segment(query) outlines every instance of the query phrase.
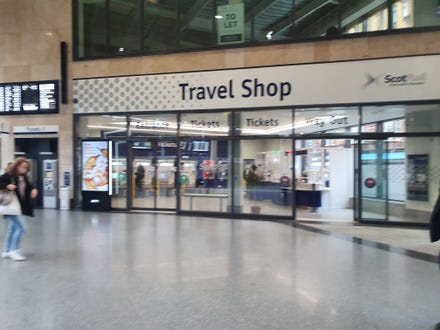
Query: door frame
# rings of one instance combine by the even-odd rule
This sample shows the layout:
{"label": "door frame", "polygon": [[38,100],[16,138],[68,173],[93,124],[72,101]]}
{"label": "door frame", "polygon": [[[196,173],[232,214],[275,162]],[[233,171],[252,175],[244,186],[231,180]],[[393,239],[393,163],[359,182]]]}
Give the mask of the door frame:
{"label": "door frame", "polygon": [[[176,148],[175,162],[179,163],[180,157],[179,139],[176,137],[137,137],[139,136],[130,138],[127,142],[128,143],[127,164],[127,204],[128,210],[139,210],[158,211],[177,212],[180,200],[179,191],[180,187],[179,182],[174,182],[176,202],[174,207],[166,208],[157,206],[159,195],[157,184],[158,180],[158,161],[160,157],[158,154],[160,146],[159,147],[160,142],[170,142],[176,144],[175,150]],[[153,159],[152,163],[154,167],[154,176],[153,180],[154,184],[154,190],[153,199],[154,197],[153,207],[139,207],[133,206],[134,197],[133,194],[134,174],[136,170],[135,166],[133,164],[134,159],[133,146],[135,142],[152,142]],[[177,173],[177,177],[179,177],[179,165],[176,169]]]}
{"label": "door frame", "polygon": [[[58,205],[58,198],[59,174],[58,170],[59,166],[58,152],[59,146],[59,137],[56,136],[52,137],[35,137],[31,138],[24,136],[14,136],[14,158],[22,156],[27,158],[33,162],[33,167],[31,170],[32,177],[30,178],[33,184],[40,192],[36,198],[35,205],[38,208],[44,208],[43,201],[44,179],[42,173],[44,160],[57,160],[57,166],[56,170],[57,176],[55,179],[55,193]],[[24,150],[17,151],[17,149],[23,142],[27,142],[25,144],[28,148]],[[44,145],[48,146],[50,148],[44,148]]]}
{"label": "door frame", "polygon": [[[353,162],[353,173],[350,174],[353,176],[352,191],[353,195],[352,206],[353,210],[351,220],[355,222],[359,221],[360,214],[361,214],[359,193],[358,192],[359,187],[358,176],[360,177],[359,148],[360,140],[358,135],[354,134],[336,134],[332,135],[320,134],[305,134],[301,136],[293,136],[293,144],[295,152],[293,155],[293,170],[292,177],[295,183],[297,182],[296,171],[296,151],[297,153],[296,141],[317,140],[323,141],[324,140],[354,140],[352,147],[351,145],[352,150]],[[294,203],[293,216],[294,220],[298,220],[297,215],[296,206]],[[335,183],[330,181],[330,190]],[[325,146],[321,147],[325,149]],[[295,188],[293,191],[295,192]]]}
{"label": "door frame", "polygon": [[382,157],[381,160],[382,171],[385,176],[381,175],[381,182],[377,179],[375,184],[380,184],[381,190],[385,186],[384,197],[383,195],[384,207],[384,216],[381,218],[373,218],[365,217],[363,214],[365,206],[363,192],[363,187],[367,184],[363,178],[363,162],[362,158],[364,147],[363,141],[369,140],[370,141],[379,141],[383,144],[384,148],[382,148],[382,154],[386,154],[389,150],[387,140],[393,135],[384,133],[376,134],[378,133],[361,133],[359,138],[358,159],[359,172],[358,181],[358,203],[359,207],[358,218],[360,223],[381,223],[388,222],[390,214],[389,207],[390,203],[389,202],[389,164],[387,159]]}

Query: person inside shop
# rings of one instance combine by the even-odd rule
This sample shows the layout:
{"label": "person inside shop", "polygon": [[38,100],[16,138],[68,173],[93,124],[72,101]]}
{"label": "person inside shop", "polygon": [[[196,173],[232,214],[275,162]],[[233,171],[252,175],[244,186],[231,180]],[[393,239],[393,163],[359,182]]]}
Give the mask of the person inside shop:
{"label": "person inside shop", "polygon": [[184,163],[182,162],[180,162],[180,169],[179,167],[179,163],[177,158],[175,158],[174,165],[175,169],[174,174],[174,189],[176,189],[178,188],[179,178],[179,172],[183,171],[184,165]]}
{"label": "person inside shop", "polygon": [[139,162],[135,175],[135,180],[136,192],[136,196],[140,197],[143,193],[143,183],[145,175],[145,170],[143,166]]}
{"label": "person inside shop", "polygon": [[244,172],[244,179],[246,183],[247,186],[250,186],[255,185],[263,181],[263,180],[262,176],[258,173],[258,168],[254,163],[250,168],[246,168]]}
{"label": "person inside shop", "polygon": [[9,227],[5,243],[5,249],[0,256],[3,258],[9,258],[16,261],[22,261],[27,258],[20,252],[20,247],[23,233],[24,233],[24,216],[34,217],[34,201],[38,194],[38,190],[32,185],[27,176],[31,168],[31,164],[30,161],[23,157],[19,157],[10,165],[9,165],[4,174],[0,176],[0,189],[5,190],[12,191],[16,193],[21,209],[21,215],[15,215],[5,214],[4,218],[9,221]]}
{"label": "person inside shop", "polygon": [[299,182],[307,183],[308,181],[308,173],[305,171],[303,171],[302,176],[297,179],[298,183]]}

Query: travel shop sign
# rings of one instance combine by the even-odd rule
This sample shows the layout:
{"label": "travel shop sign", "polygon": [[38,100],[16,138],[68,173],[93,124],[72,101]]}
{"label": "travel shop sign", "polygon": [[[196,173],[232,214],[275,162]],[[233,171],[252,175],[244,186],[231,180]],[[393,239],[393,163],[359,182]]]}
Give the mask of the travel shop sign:
{"label": "travel shop sign", "polygon": [[251,109],[269,107],[289,107],[313,105],[354,104],[377,102],[397,102],[438,99],[438,87],[440,83],[440,75],[435,75],[440,63],[440,55],[428,55],[387,59],[323,63],[210,71],[84,79],[73,80],[73,107],[74,113],[122,112],[221,109]]}
{"label": "travel shop sign", "polygon": [[237,97],[245,98],[252,98],[265,97],[265,96],[278,98],[282,103],[292,92],[292,83],[287,81],[281,82],[273,82],[265,83],[256,78],[254,79],[246,79],[242,81],[238,89],[234,84],[234,80],[230,79],[226,84],[209,86],[192,86],[188,83],[180,83],[179,86],[181,90],[181,101],[190,100],[225,99],[233,99]]}

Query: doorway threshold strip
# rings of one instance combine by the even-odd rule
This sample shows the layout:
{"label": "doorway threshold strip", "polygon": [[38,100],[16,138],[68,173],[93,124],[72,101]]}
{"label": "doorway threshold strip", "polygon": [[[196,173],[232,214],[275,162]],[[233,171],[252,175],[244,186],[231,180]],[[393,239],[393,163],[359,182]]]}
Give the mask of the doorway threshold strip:
{"label": "doorway threshold strip", "polygon": [[138,213],[141,214],[165,214],[176,215],[176,211],[157,210],[147,210],[137,209],[133,209],[129,211],[129,213],[134,214]]}
{"label": "doorway threshold strip", "polygon": [[409,249],[402,248],[393,246],[389,244],[374,241],[346,234],[336,233],[331,231],[318,228],[310,226],[306,224],[289,222],[285,222],[285,224],[297,228],[302,229],[307,231],[321,234],[331,236],[349,241],[357,244],[369,246],[378,249],[386,251],[393,253],[402,255],[417,259],[434,263],[438,263],[438,257],[434,255]]}

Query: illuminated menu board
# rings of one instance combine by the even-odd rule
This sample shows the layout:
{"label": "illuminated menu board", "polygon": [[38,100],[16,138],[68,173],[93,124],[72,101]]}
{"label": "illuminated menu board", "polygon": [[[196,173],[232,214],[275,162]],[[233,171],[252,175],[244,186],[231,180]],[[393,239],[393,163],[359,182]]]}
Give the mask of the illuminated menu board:
{"label": "illuminated menu board", "polygon": [[0,84],[0,115],[23,114],[35,113],[39,114],[44,113],[58,113],[58,81],[52,81],[25,82]]}

